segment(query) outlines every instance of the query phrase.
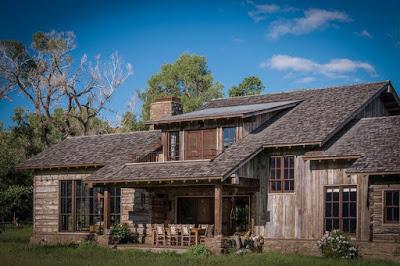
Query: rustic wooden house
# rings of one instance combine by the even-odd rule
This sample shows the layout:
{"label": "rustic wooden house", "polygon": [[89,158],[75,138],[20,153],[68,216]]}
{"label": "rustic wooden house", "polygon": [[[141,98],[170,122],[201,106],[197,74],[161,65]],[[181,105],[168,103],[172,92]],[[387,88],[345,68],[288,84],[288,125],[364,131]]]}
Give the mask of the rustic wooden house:
{"label": "rustic wooden house", "polygon": [[142,235],[147,242],[152,242],[151,224],[210,224],[214,226],[213,235],[204,242],[215,250],[221,247],[224,238],[239,232],[248,232],[265,237],[264,249],[316,254],[318,250],[316,242],[327,230],[338,229],[348,233],[356,241],[362,254],[376,256],[392,255],[396,248],[395,240],[400,238],[400,101],[390,81],[312,90],[306,90],[264,95],[211,100],[196,111],[182,114],[180,102],[174,97],[161,98],[151,105],[151,131],[69,138],[49,148],[18,166],[22,170],[34,171],[34,227],[31,242],[47,244],[76,242],[90,237],[94,225],[100,222],[105,230],[113,223],[125,223]]}

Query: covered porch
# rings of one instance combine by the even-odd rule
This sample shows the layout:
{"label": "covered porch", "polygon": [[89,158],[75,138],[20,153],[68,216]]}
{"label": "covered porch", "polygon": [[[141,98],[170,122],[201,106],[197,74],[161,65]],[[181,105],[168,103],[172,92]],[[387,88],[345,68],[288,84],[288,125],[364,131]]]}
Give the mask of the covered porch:
{"label": "covered porch", "polygon": [[104,202],[103,213],[103,228],[106,236],[113,221],[110,221],[110,206],[108,206],[110,191],[116,188],[121,188],[121,200],[120,223],[128,226],[131,232],[138,236],[138,243],[148,247],[183,248],[199,244],[203,244],[214,250],[221,247],[223,238],[235,235],[252,235],[254,223],[254,195],[259,187],[257,179],[242,178],[230,179],[224,181],[220,178],[201,178],[180,179],[176,178],[172,180],[148,180],[115,182],[87,183],[92,187],[101,187],[103,191]]}

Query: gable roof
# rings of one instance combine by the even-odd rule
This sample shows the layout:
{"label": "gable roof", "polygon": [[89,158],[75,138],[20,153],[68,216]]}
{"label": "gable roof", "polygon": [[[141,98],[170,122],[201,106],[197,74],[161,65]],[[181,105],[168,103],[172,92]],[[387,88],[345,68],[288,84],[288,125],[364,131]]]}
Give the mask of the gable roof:
{"label": "gable roof", "polygon": [[323,157],[360,156],[347,171],[349,173],[400,173],[400,116],[387,116],[389,117],[367,118],[361,119],[338,140],[325,151],[317,152],[309,152],[305,156],[323,158]]}
{"label": "gable roof", "polygon": [[32,157],[21,164],[17,165],[17,169],[39,169],[60,167],[91,166],[102,166],[112,162],[130,162],[134,161],[136,157],[146,155],[161,146],[161,131],[145,131],[116,134],[110,134],[75,137],[71,137],[47,148],[42,152]]}
{"label": "gable roof", "polygon": [[295,107],[281,112],[256,130],[229,147],[222,153],[211,161],[199,163],[188,162],[179,164],[171,162],[121,165],[112,175],[95,174],[90,179],[96,180],[106,177],[115,180],[119,178],[136,180],[155,179],[165,176],[186,178],[203,177],[226,177],[242,164],[267,146],[304,145],[312,144],[321,146],[352,119],[356,116],[359,111],[382,92],[386,89],[389,82],[362,84],[315,90],[308,90],[258,96],[243,97],[215,100],[207,103],[203,108],[215,108],[285,101],[301,101]]}

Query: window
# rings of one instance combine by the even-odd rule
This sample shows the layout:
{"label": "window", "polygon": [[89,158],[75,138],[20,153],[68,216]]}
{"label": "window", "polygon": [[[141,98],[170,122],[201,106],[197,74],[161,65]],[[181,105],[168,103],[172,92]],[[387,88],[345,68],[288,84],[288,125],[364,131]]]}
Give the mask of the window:
{"label": "window", "polygon": [[179,131],[175,131],[173,132],[169,132],[168,137],[168,160],[179,160]]}
{"label": "window", "polygon": [[326,188],[325,197],[325,231],[331,231],[335,229],[339,229],[344,232],[349,233],[356,233],[357,215],[357,189],[354,187],[345,187],[330,187]]}
{"label": "window", "polygon": [[387,223],[398,224],[400,223],[399,216],[400,203],[399,198],[400,191],[385,191],[384,198],[384,222]]}
{"label": "window", "polygon": [[217,145],[217,131],[214,127],[213,129],[209,129],[195,130],[185,131],[185,160],[211,159],[217,155],[217,149],[216,151]]}
{"label": "window", "polygon": [[120,209],[121,193],[121,189],[119,188],[111,188],[110,191],[110,223],[113,224],[120,223]]}
{"label": "window", "polygon": [[60,231],[73,231],[73,224],[72,217],[73,219],[72,210],[72,194],[73,188],[72,190],[73,181],[69,180],[63,180],[61,181],[60,182]]}
{"label": "window", "polygon": [[270,167],[269,184],[270,192],[294,192],[294,156],[275,156],[270,158]]}
{"label": "window", "polygon": [[[89,188],[83,184],[81,180],[60,180],[60,218],[59,229],[61,231],[89,231],[89,226],[92,225],[97,224],[103,221],[103,196],[104,188]],[[121,188],[112,188],[110,192],[110,219],[111,223],[120,222],[120,204]]]}
{"label": "window", "polygon": [[229,147],[230,146],[235,143],[236,137],[236,128],[234,127],[227,127],[223,128],[223,139],[224,149]]}

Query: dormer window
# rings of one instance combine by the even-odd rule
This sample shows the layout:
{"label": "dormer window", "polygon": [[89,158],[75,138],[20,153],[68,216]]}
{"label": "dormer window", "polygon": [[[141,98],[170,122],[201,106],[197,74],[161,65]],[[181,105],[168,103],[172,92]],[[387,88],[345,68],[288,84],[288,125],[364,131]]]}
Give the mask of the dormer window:
{"label": "dormer window", "polygon": [[168,160],[179,160],[179,131],[170,131],[168,135]]}
{"label": "dormer window", "polygon": [[226,127],[224,128],[223,129],[223,139],[224,149],[228,148],[230,146],[236,142],[236,128],[234,127]]}

